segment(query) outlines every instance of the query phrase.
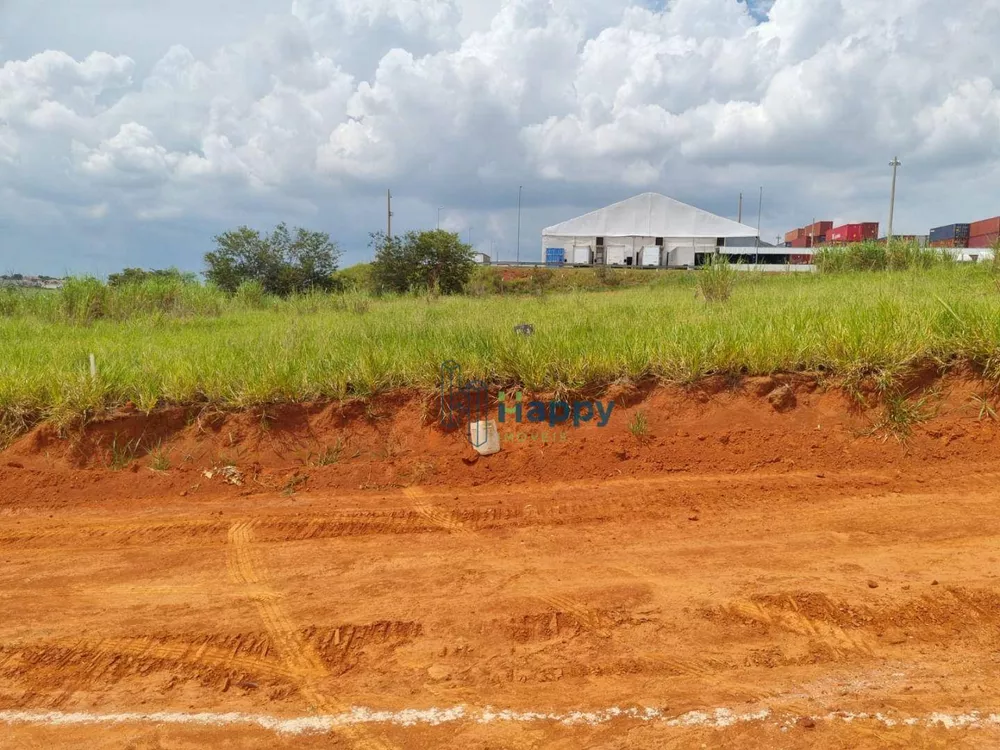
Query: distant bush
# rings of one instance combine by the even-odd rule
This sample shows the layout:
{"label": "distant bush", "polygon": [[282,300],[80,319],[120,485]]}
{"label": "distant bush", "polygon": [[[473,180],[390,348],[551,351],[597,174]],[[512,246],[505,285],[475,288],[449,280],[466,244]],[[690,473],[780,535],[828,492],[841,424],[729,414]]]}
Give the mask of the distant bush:
{"label": "distant bush", "polygon": [[109,287],[116,287],[156,280],[164,280],[182,283],[197,283],[197,277],[194,273],[182,272],[175,268],[160,270],[146,270],[139,268],[125,268],[122,272],[110,274],[107,281]]}
{"label": "distant bush", "polygon": [[505,291],[502,270],[491,266],[478,265],[473,269],[466,287],[466,292],[475,296],[482,296],[494,294],[501,294]]}
{"label": "distant bush", "polygon": [[353,292],[374,292],[371,264],[361,263],[336,271],[332,277],[332,287],[333,291],[348,293]]}

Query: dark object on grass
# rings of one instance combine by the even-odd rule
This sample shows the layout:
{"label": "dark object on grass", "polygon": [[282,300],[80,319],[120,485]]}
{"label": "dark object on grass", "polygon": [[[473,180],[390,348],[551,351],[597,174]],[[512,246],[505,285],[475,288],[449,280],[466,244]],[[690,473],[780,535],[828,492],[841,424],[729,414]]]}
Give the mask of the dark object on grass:
{"label": "dark object on grass", "polygon": [[530,336],[534,334],[534,325],[523,323],[515,326],[514,331],[519,334],[526,336]]}

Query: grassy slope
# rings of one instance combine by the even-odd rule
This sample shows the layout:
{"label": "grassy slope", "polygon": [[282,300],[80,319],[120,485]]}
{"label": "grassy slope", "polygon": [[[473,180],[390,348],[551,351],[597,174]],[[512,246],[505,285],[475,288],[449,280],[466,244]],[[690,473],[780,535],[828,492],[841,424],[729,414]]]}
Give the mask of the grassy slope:
{"label": "grassy slope", "polygon": [[[983,269],[962,267],[899,273],[742,277],[729,302],[708,304],[695,296],[695,274],[677,273],[657,286],[610,292],[551,294],[543,297],[417,298],[378,300],[358,308],[315,300],[308,304],[279,303],[264,311],[227,307],[219,317],[142,317],[126,321],[77,325],[28,315],[0,318],[0,407],[61,416],[129,401],[146,410],[165,402],[211,401],[231,405],[364,394],[399,386],[436,387],[441,361],[458,360],[466,375],[543,390],[566,389],[649,376],[688,381],[710,372],[764,373],[824,367],[845,374],[873,368],[893,370],[916,360],[956,355],[976,362],[999,375],[1000,292]],[[527,338],[513,334],[513,325],[532,322],[537,333]],[[89,378],[87,356],[95,352],[100,375],[95,383]]]}

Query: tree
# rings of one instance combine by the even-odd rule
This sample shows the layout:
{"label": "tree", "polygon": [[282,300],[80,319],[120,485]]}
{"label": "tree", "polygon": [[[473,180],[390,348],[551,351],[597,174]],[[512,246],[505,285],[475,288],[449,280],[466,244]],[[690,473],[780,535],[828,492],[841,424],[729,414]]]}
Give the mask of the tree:
{"label": "tree", "polygon": [[328,291],[333,288],[333,276],[342,252],[336,243],[331,241],[328,234],[297,228],[292,233],[282,222],[267,237],[246,226],[213,237],[217,249],[205,254],[206,277],[222,289],[233,293],[245,281],[258,281],[267,293],[283,296],[313,289]]}
{"label": "tree", "polygon": [[444,294],[462,293],[475,265],[472,246],[461,242],[457,234],[441,230],[412,232],[390,238],[380,231],[371,235],[375,256],[371,269],[373,284],[378,291],[406,292],[412,289],[436,290]]}

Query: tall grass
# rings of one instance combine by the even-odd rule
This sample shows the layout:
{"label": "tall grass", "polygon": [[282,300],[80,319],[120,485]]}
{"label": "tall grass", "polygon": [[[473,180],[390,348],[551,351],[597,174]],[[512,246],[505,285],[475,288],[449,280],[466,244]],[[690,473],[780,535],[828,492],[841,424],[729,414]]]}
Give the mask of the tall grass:
{"label": "tall grass", "polygon": [[[0,414],[31,414],[61,418],[130,401],[145,410],[168,403],[210,403],[233,406],[371,394],[399,387],[436,388],[441,362],[455,359],[466,376],[541,391],[573,391],[622,379],[658,378],[687,383],[712,372],[759,374],[817,368],[839,373],[892,372],[918,361],[963,358],[978,364],[992,377],[1000,378],[1000,293],[986,267],[941,267],[923,271],[823,274],[755,275],[737,283],[725,304],[705,304],[692,293],[702,271],[666,274],[658,286],[612,291],[499,297],[384,298],[308,295],[286,300],[266,298],[263,309],[219,295],[208,306],[210,315],[149,313],[119,319],[122,299],[104,298],[83,286],[66,300],[50,293],[14,299],[15,315],[0,317]],[[527,322],[534,326],[533,337],[515,335],[514,326]],[[89,377],[88,354],[96,354],[97,378]],[[197,294],[171,309],[188,311]]]}
{"label": "tall grass", "polygon": [[728,300],[732,294],[737,281],[737,276],[740,272],[734,269],[729,262],[727,256],[718,256],[712,258],[706,266],[702,268],[698,280],[698,291],[706,302],[720,302]]}
{"label": "tall grass", "polygon": [[874,271],[886,271],[918,269],[928,269],[941,266],[947,266],[955,263],[955,256],[946,249],[921,247],[914,241],[895,240],[891,242],[881,242],[869,241],[839,246],[825,246],[816,249],[814,253],[814,263],[821,272]]}

